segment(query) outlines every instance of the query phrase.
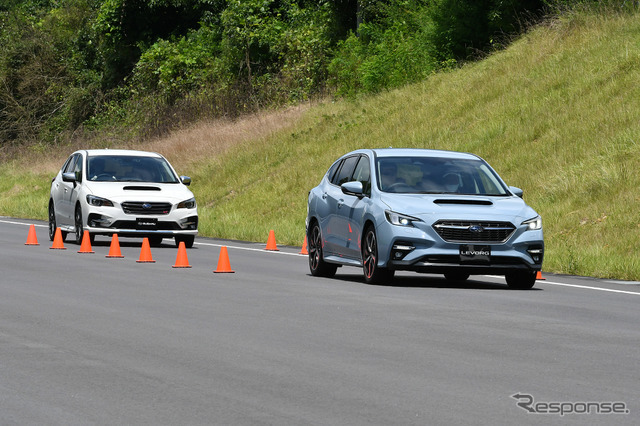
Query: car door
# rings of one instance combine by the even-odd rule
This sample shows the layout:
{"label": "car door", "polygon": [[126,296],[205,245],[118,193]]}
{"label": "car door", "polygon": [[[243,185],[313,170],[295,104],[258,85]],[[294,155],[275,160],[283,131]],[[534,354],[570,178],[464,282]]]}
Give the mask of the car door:
{"label": "car door", "polygon": [[78,154],[77,160],[75,163],[72,171],[75,177],[75,182],[72,182],[71,189],[69,192],[68,204],[69,212],[69,224],[75,226],[75,210],[76,202],[78,198],[83,182],[84,158],[83,154]]}
{"label": "car door", "polygon": [[345,243],[344,241],[348,225],[343,214],[338,214],[345,202],[345,195],[342,191],[340,185],[350,180],[360,155],[355,155],[345,158],[342,162],[339,169],[335,174],[329,185],[327,185],[323,196],[327,210],[326,223],[323,231],[325,243],[324,249],[326,253],[336,254],[341,256],[345,255]]}
{"label": "car door", "polygon": [[338,238],[341,252],[347,257],[360,260],[361,256],[361,252],[360,243],[363,230],[363,223],[364,211],[370,202],[371,181],[370,174],[370,163],[369,159],[366,155],[362,155],[359,159],[352,175],[349,181],[357,181],[362,183],[363,191],[367,196],[359,196],[342,193],[342,199],[338,203],[336,215],[340,218],[337,222],[341,224],[339,228],[340,234]]}
{"label": "car door", "polygon": [[59,226],[68,226],[72,224],[70,220],[70,208],[69,206],[75,183],[73,182],[64,181],[62,175],[66,173],[71,173],[74,171],[79,155],[76,153],[70,157],[61,170],[61,174],[58,179],[56,179],[54,190],[54,204],[56,212],[56,220]]}

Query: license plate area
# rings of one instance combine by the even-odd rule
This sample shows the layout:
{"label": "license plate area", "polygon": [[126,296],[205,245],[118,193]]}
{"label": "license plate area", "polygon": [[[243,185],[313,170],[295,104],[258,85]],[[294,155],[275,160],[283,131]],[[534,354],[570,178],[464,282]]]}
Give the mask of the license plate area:
{"label": "license plate area", "polygon": [[491,246],[485,245],[461,245],[459,249],[460,263],[469,264],[489,264],[491,259]]}
{"label": "license plate area", "polygon": [[137,229],[146,230],[150,230],[157,229],[158,223],[158,222],[157,218],[136,218],[136,227]]}

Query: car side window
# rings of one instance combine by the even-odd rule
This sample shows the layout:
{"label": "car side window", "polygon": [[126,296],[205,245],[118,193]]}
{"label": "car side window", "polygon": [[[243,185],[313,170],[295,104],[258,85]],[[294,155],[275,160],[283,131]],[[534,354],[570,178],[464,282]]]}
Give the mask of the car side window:
{"label": "car side window", "polygon": [[345,159],[337,175],[337,179],[334,179],[336,185],[341,185],[346,182],[350,181],[353,174],[354,169],[358,160],[361,156],[353,156]]}
{"label": "car side window", "polygon": [[69,157],[69,158],[63,167],[63,173],[70,173],[74,171],[75,165],[78,155],[79,154],[75,154]]}
{"label": "car side window", "polygon": [[358,162],[353,175],[353,180],[356,181],[361,182],[363,186],[363,193],[369,196],[371,195],[371,179],[369,158],[363,154]]}
{"label": "car side window", "polygon": [[332,167],[331,167],[327,173],[327,177],[330,182],[335,184],[336,173],[340,166],[343,162],[343,160],[339,161],[336,161]]}
{"label": "car side window", "polygon": [[83,156],[79,154],[77,157],[73,170],[74,173],[76,178],[76,181],[81,182],[82,180],[83,160]]}

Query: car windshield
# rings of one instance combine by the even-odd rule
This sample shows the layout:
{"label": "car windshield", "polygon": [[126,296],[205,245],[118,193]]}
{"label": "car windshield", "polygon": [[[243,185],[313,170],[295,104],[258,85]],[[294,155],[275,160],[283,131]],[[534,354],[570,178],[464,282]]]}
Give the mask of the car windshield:
{"label": "car windshield", "polygon": [[101,182],[112,181],[166,183],[178,183],[179,181],[165,159],[160,157],[133,156],[121,155],[101,155],[99,156],[92,156],[88,158],[87,178],[91,181],[97,181]]}
{"label": "car windshield", "polygon": [[376,160],[376,168],[378,187],[382,192],[399,193],[436,194],[457,194],[495,196],[504,196],[509,194],[505,186],[491,168],[483,161],[479,159],[468,159],[429,157],[381,157]]}

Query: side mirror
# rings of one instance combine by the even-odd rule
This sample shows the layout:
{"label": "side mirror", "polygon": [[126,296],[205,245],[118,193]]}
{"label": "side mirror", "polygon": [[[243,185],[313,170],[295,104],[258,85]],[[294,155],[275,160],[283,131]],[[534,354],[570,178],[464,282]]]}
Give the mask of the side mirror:
{"label": "side mirror", "polygon": [[187,176],[180,176],[181,181],[185,186],[189,186],[191,183],[191,178]]}
{"label": "side mirror", "polygon": [[363,186],[362,182],[357,181],[353,181],[351,182],[347,182],[341,185],[341,189],[344,194],[357,196],[358,197],[363,197],[364,195],[363,190]]}
{"label": "side mirror", "polygon": [[523,198],[523,190],[519,188],[511,186],[510,185],[509,189],[513,194],[521,198]]}
{"label": "side mirror", "polygon": [[74,172],[67,172],[69,173],[64,173],[62,174],[62,178],[64,182],[76,182],[76,176]]}

